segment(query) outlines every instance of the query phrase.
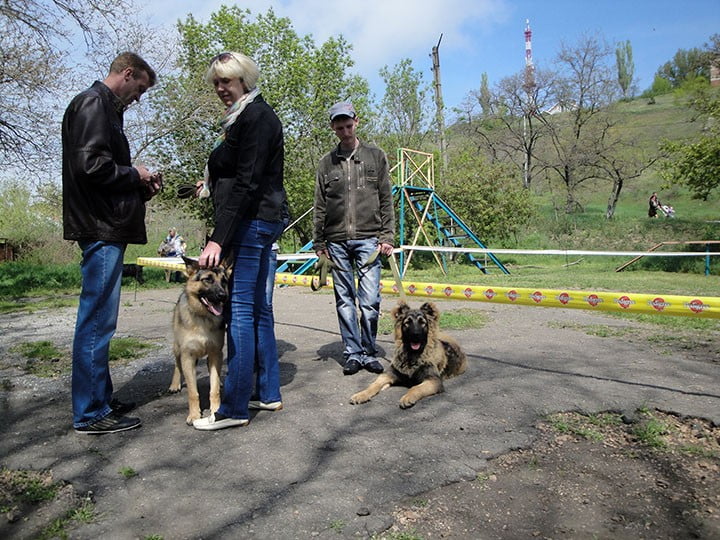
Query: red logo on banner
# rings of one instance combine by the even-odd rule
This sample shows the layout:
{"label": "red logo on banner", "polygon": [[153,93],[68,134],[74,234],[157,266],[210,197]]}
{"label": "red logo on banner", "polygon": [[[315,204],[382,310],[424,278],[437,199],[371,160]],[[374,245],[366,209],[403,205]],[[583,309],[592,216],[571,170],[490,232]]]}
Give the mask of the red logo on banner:
{"label": "red logo on banner", "polygon": [[567,293],[563,292],[557,298],[560,303],[564,305],[566,305],[571,300],[571,296]]}
{"label": "red logo on banner", "polygon": [[428,285],[425,289],[426,294],[428,295],[432,295],[434,291],[434,288],[430,285]]}
{"label": "red logo on banner", "polygon": [[658,298],[653,299],[650,303],[651,306],[658,311],[662,312],[665,308],[670,306],[671,304],[667,302],[665,302],[663,298],[658,297]]}
{"label": "red logo on banner", "polygon": [[467,298],[471,298],[471,297],[474,293],[473,289],[468,287],[463,292],[464,296]]}
{"label": "red logo on banner", "polygon": [[514,302],[516,300],[520,297],[520,295],[517,291],[513,290],[509,290],[506,295],[508,299]]}
{"label": "red logo on banner", "polygon": [[586,298],[587,303],[593,307],[595,307],[600,304],[603,300],[595,294],[592,294],[587,297]]}
{"label": "red logo on banner", "polygon": [[543,301],[546,297],[539,291],[536,291],[530,295],[530,298],[537,303],[539,303]]}
{"label": "red logo on banner", "polygon": [[484,297],[485,295],[487,299],[492,300],[496,295],[495,291],[491,289],[488,289],[484,291]]}
{"label": "red logo on banner", "polygon": [[698,299],[695,299],[685,305],[693,312],[696,313],[700,313],[704,311],[708,306],[704,305],[702,301]]}
{"label": "red logo on banner", "polygon": [[408,291],[410,294],[414,294],[416,292],[416,288],[414,284],[412,284],[408,287]]}
{"label": "red logo on banner", "polygon": [[449,286],[445,288],[444,291],[443,291],[446,296],[451,296],[453,293],[453,289]]}
{"label": "red logo on banner", "polygon": [[635,303],[627,296],[621,296],[621,297],[617,299],[617,303],[624,309],[626,309],[630,307],[630,306]]}

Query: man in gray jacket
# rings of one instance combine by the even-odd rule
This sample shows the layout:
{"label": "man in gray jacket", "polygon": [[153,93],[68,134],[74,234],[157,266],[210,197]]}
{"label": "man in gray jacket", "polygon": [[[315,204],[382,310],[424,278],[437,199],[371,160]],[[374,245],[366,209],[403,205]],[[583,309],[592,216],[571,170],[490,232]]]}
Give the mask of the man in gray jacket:
{"label": "man in gray jacket", "polygon": [[[334,263],[332,274],[338,319],[344,347],[344,375],[353,375],[363,368],[374,373],[381,373],[384,366],[377,360],[376,338],[381,296],[380,292],[381,259],[377,255],[391,256],[393,249],[395,226],[391,185],[387,158],[384,152],[375,146],[361,142],[355,135],[359,120],[352,103],[340,102],[330,108],[330,126],[340,141],[337,147],[323,157],[318,166],[315,189],[314,216],[314,249],[319,257],[326,257]],[[359,325],[357,318],[358,306],[360,313]],[[354,282],[357,273],[357,288]]]}

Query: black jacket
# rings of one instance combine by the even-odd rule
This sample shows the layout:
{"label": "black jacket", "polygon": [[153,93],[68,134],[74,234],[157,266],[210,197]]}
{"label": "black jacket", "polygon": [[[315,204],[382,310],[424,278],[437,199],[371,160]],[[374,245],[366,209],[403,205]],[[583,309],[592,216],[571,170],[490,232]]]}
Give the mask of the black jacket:
{"label": "black jacket", "polygon": [[64,238],[68,240],[103,241],[122,243],[146,244],[147,240],[144,220],[146,191],[141,182],[138,171],[132,167],[129,145],[123,131],[123,104],[104,83],[96,81],[91,87],[75,97],[66,109],[62,124],[63,168],[63,216]]}
{"label": "black jacket", "polygon": [[215,227],[210,239],[222,246],[230,244],[240,221],[256,219],[273,222],[280,222],[286,219],[286,197],[283,185],[284,152],[282,124],[272,109],[259,94],[245,109],[229,129],[223,142],[213,150],[208,159],[208,166],[212,196],[215,208]]}

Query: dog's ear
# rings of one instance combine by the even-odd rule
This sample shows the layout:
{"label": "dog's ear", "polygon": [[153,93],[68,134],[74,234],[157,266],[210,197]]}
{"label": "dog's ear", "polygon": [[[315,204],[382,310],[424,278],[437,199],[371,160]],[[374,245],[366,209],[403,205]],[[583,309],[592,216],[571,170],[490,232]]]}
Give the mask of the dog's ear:
{"label": "dog's ear", "polygon": [[419,308],[428,318],[433,320],[438,321],[440,317],[440,312],[436,305],[430,302],[426,302]]}
{"label": "dog's ear", "polygon": [[399,300],[397,305],[391,310],[391,316],[395,319],[401,318],[411,309],[406,302],[402,300]]}
{"label": "dog's ear", "polygon": [[189,258],[183,255],[182,258],[185,264],[186,268],[186,275],[189,277],[198,272],[200,268],[197,260]]}
{"label": "dog's ear", "polygon": [[224,254],[220,262],[220,266],[224,268],[227,276],[229,277],[232,275],[235,259],[232,249]]}

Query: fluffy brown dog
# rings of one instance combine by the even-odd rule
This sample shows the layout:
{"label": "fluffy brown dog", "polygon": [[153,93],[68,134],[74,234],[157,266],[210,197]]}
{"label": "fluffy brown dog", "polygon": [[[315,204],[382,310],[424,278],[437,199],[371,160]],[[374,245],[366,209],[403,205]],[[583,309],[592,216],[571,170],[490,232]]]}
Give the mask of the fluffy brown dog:
{"label": "fluffy brown dog", "polygon": [[440,312],[434,303],[425,303],[418,309],[411,309],[402,299],[390,313],[394,319],[395,351],[389,371],[379,375],[366,389],[353,395],[350,400],[350,404],[360,404],[368,401],[382,390],[392,385],[402,385],[410,388],[402,397],[399,404],[402,409],[411,407],[422,398],[443,392],[443,379],[462,374],[466,370],[467,358],[455,340],[439,331],[439,322]]}
{"label": "fluffy brown dog", "polygon": [[232,269],[231,258],[225,258],[218,266],[210,268],[200,268],[197,261],[184,257],[188,279],[174,309],[173,320],[175,368],[169,392],[176,393],[181,390],[181,375],[185,379],[188,395],[189,412],[186,421],[188,425],[201,416],[196,374],[196,365],[198,360],[206,356],[210,378],[210,412],[214,412],[220,407],[220,374],[223,357],[225,323],[223,317],[223,307],[228,298],[228,287]]}

